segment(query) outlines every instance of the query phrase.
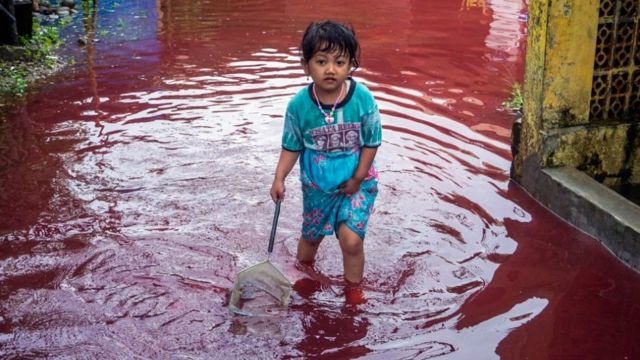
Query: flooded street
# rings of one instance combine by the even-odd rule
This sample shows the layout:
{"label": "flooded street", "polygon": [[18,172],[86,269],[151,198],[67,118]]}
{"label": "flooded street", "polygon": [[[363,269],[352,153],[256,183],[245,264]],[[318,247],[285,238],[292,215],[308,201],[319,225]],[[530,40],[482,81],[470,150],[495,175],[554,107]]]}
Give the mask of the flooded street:
{"label": "flooded street", "polygon": [[[97,41],[78,51],[76,65],[11,112],[0,133],[0,358],[200,358],[205,359],[342,358],[407,359],[640,359],[640,274],[625,266],[597,242],[548,212],[509,179],[511,125],[515,116],[500,109],[514,82],[523,80],[527,7],[521,0],[490,0],[484,9],[473,1],[342,1],[192,0],[98,1],[98,13],[78,15],[77,26]],[[299,63],[298,44],[308,22],[328,17],[353,24],[362,46],[361,66],[353,76],[371,89],[381,109],[384,141],[378,152],[380,190],[365,242],[365,304],[356,308],[344,305],[341,252],[335,237],[324,240],[313,271],[295,265],[302,206],[297,167],[287,181],[288,195],[282,207],[272,261],[295,283],[289,308],[268,317],[239,317],[227,311],[228,293],[237,272],[265,259],[274,206],[269,191],[279,152],[284,110],[291,96],[308,83]]]}

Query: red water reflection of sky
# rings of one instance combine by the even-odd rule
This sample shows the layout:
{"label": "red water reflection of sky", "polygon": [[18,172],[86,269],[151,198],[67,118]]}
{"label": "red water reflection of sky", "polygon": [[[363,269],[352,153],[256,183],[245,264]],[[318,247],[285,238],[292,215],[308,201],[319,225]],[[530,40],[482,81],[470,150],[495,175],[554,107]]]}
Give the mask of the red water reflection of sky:
{"label": "red water reflection of sky", "polygon": [[[177,358],[272,358],[619,359],[640,358],[640,276],[617,260],[597,242],[553,216],[509,180],[510,130],[514,115],[500,109],[514,82],[523,80],[526,5],[519,0],[471,1],[265,1],[157,1],[99,1],[96,15],[76,18],[77,31],[99,40],[84,48],[67,47],[78,56],[78,64],[32,95],[8,117],[2,132],[0,187],[0,353],[1,357]],[[313,269],[297,267],[294,257],[302,204],[295,171],[288,183],[288,198],[283,205],[273,261],[295,283],[290,306],[269,317],[238,317],[226,311],[227,292],[237,271],[263,260],[273,207],[267,194],[279,149],[282,114],[289,98],[307,82],[299,66],[298,42],[309,20],[333,18],[353,24],[362,44],[361,67],[354,76],[370,88],[378,100],[383,118],[383,144],[377,157],[382,183],[365,245],[367,260],[364,288],[368,303],[357,307],[345,305],[341,279],[342,265],[336,241],[325,241]]]}

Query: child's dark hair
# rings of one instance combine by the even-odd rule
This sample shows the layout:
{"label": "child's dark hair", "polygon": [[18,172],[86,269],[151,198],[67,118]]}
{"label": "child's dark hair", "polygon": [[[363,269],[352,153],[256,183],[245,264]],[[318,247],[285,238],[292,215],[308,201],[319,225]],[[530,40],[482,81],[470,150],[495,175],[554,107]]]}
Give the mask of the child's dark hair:
{"label": "child's dark hair", "polygon": [[300,48],[302,53],[303,61],[308,62],[316,52],[321,51],[330,53],[335,52],[342,54],[348,55],[354,71],[359,65],[360,46],[353,29],[350,25],[341,24],[331,20],[324,20],[326,21],[312,22],[307,28],[303,36]]}

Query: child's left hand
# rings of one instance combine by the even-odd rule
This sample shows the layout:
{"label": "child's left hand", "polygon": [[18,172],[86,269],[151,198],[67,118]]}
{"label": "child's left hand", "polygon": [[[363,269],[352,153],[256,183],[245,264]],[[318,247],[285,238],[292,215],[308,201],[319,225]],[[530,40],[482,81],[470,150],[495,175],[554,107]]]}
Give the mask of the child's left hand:
{"label": "child's left hand", "polygon": [[339,188],[340,192],[344,193],[344,194],[349,196],[359,191],[362,180],[359,180],[352,177],[348,180],[340,185]]}

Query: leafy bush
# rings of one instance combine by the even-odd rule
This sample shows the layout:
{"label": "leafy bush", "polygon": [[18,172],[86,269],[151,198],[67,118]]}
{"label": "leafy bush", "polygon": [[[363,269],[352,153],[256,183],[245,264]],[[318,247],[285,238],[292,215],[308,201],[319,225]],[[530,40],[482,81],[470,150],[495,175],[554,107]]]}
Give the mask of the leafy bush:
{"label": "leafy bush", "polygon": [[512,86],[511,97],[506,101],[502,104],[504,108],[509,110],[516,111],[522,111],[524,102],[522,90],[522,85],[518,82],[514,82]]}
{"label": "leafy bush", "polygon": [[30,50],[29,51],[29,56],[31,61],[44,61],[49,65],[51,65],[53,61],[52,54],[54,49],[62,42],[59,34],[58,27],[54,26],[42,26],[34,17],[33,22],[33,36],[30,38],[20,37],[20,44]]}
{"label": "leafy bush", "polygon": [[27,83],[27,78],[29,74],[27,65],[22,63],[9,63],[0,61],[0,93],[11,93],[21,95],[24,93]]}
{"label": "leafy bush", "polygon": [[50,68],[54,66],[57,58],[53,55],[54,51],[61,42],[61,40],[57,26],[42,26],[34,17],[33,22],[33,36],[30,38],[24,37],[20,37],[19,42],[26,50],[27,57],[21,61],[15,61],[9,62],[0,60],[0,93],[22,95],[27,87],[29,74],[33,68]]}

